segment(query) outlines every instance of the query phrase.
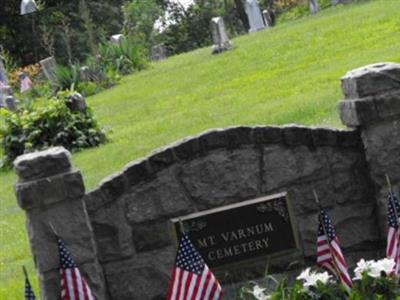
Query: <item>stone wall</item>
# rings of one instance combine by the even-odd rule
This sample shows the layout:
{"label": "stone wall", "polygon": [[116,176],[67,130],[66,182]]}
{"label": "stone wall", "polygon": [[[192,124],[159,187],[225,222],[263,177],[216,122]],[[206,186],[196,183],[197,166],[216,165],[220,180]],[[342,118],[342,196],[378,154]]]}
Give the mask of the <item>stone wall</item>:
{"label": "stone wall", "polygon": [[[42,270],[40,260],[52,246],[46,221],[34,226],[31,220],[38,214],[45,220],[54,220],[68,237],[78,261],[85,266],[86,253],[95,266],[98,280],[94,285],[99,300],[164,299],[176,251],[176,241],[172,233],[171,218],[283,191],[288,192],[301,247],[299,252],[271,261],[270,272],[289,270],[293,265],[314,264],[318,208],[314,200],[313,189],[317,191],[324,206],[333,219],[345,253],[351,265],[360,257],[369,258],[381,256],[384,250],[385,214],[385,195],[384,174],[390,175],[396,192],[400,182],[400,92],[400,64],[385,64],[372,66],[351,72],[341,80],[346,99],[339,104],[342,121],[354,129],[338,130],[326,128],[311,128],[292,125],[281,127],[266,126],[254,127],[241,127],[213,130],[162,149],[147,158],[129,164],[120,172],[106,179],[94,190],[85,194],[79,172],[71,170],[69,159],[65,162],[64,156],[35,154],[40,158],[25,156],[16,161],[16,169],[21,179],[17,186],[17,193],[20,205],[27,211],[32,248],[41,275],[54,268],[54,264]],[[267,263],[263,258],[237,270],[233,269],[228,272],[217,271],[217,275],[226,287],[233,280],[244,280],[261,276]],[[59,219],[66,205],[75,205],[76,211],[69,212],[73,221],[76,216],[80,222],[68,221],[67,215]],[[78,250],[84,239],[93,240],[95,247],[88,243],[85,249]],[[59,287],[51,285],[44,293],[55,294]],[[59,163],[46,167],[56,157]],[[23,170],[28,164],[30,171],[25,176]],[[107,294],[99,287],[103,281]],[[46,280],[42,278],[42,285],[46,286]],[[79,187],[69,191],[68,187]]]}

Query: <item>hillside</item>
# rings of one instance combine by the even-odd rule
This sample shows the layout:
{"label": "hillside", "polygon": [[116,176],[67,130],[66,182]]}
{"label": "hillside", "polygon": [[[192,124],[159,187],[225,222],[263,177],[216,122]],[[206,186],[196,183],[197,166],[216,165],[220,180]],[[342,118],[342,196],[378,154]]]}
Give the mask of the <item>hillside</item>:
{"label": "hillside", "polygon": [[[341,99],[340,78],[349,70],[363,65],[384,61],[400,61],[400,0],[378,0],[327,9],[318,15],[282,24],[272,29],[234,39],[234,50],[212,57],[210,48],[201,49],[154,64],[147,70],[124,78],[119,86],[87,99],[101,125],[111,128],[109,143],[101,147],[73,154],[74,164],[83,172],[88,190],[92,188],[103,178],[120,169],[128,162],[148,154],[153,150],[182,138],[212,128],[243,124],[247,125],[296,123],[310,125],[341,126],[336,109],[337,100]],[[23,291],[22,263],[28,266],[32,277],[34,273],[24,223],[24,214],[17,206],[13,190],[16,177],[11,170],[0,174],[1,239],[0,248],[0,299],[19,299]]]}

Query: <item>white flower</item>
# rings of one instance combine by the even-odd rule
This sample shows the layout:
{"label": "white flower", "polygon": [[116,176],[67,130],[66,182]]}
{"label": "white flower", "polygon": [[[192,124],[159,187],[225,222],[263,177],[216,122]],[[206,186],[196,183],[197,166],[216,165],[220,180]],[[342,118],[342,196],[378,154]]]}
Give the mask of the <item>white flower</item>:
{"label": "white flower", "polygon": [[255,286],[254,284],[253,291],[252,289],[251,294],[258,300],[267,300],[271,297],[266,295],[265,296],[264,291],[267,289],[263,288],[262,288],[256,284]]}
{"label": "white flower", "polygon": [[381,276],[382,271],[383,272],[387,275],[390,275],[394,270],[396,264],[394,260],[391,258],[384,258],[373,263],[372,267],[371,268],[371,272],[369,272],[369,275],[373,277],[377,277]]}
{"label": "white flower", "polygon": [[327,272],[320,273],[314,272],[311,271],[310,268],[308,268],[302,272],[297,278],[298,280],[302,280],[304,281],[303,286],[308,289],[308,287],[312,286],[316,286],[318,281],[324,284],[328,283],[328,282],[331,277]]}
{"label": "white flower", "polygon": [[392,273],[395,267],[395,261],[392,259],[385,258],[377,261],[372,260],[368,261],[363,260],[362,258],[357,264],[357,266],[355,270],[355,275],[356,275],[353,279],[358,280],[362,279],[362,274],[365,273],[369,276],[375,278],[380,277],[383,271],[388,277],[391,273]]}
{"label": "white flower", "polygon": [[376,262],[372,260],[368,261],[363,260],[365,259],[361,259],[357,264],[357,266],[354,271],[355,273],[355,277],[352,279],[356,280],[360,280],[362,279],[362,275],[365,271],[366,272],[368,273],[371,269],[372,265]]}

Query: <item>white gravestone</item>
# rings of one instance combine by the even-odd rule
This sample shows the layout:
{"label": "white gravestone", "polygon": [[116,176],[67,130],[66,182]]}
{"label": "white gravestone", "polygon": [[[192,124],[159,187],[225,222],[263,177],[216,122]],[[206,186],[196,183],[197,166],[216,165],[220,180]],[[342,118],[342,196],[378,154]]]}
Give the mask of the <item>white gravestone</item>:
{"label": "white gravestone", "polygon": [[0,56],[0,107],[5,107],[5,100],[8,95],[10,95],[11,91],[11,87],[8,84],[7,73],[2,59]]}
{"label": "white gravestone", "polygon": [[124,35],[122,34],[114,34],[116,35],[112,35],[110,39],[110,42],[114,44],[118,44],[122,43],[125,39]]}
{"label": "white gravestone", "polygon": [[320,7],[318,1],[319,0],[309,0],[309,4],[311,13],[314,14],[318,13],[320,9]]}
{"label": "white gravestone", "polygon": [[20,7],[21,15],[29,14],[34,12],[37,11],[37,6],[34,0],[23,0]]}
{"label": "white gravestone", "polygon": [[40,64],[44,73],[46,77],[51,83],[56,85],[58,81],[57,78],[56,74],[56,70],[57,66],[56,61],[54,57],[49,57],[45,59],[40,61]]}
{"label": "white gravestone", "polygon": [[228,37],[225,26],[224,21],[222,17],[216,17],[211,20],[210,24],[212,35],[213,41],[212,54],[216,54],[229,49],[232,47],[232,44]]}
{"label": "white gravestone", "polygon": [[245,10],[248,18],[249,24],[250,27],[249,32],[255,32],[261,30],[265,28],[265,26],[262,13],[258,4],[257,0],[246,0],[244,4],[245,4]]}

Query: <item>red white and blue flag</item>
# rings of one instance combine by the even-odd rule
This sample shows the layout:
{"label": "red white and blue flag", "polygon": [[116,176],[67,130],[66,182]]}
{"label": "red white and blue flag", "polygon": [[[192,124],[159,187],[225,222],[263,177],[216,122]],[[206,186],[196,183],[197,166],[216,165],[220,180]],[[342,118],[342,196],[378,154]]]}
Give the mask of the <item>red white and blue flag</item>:
{"label": "red white and blue flag", "polygon": [[399,220],[400,214],[400,204],[398,199],[391,193],[389,193],[388,200],[388,230],[387,245],[386,254],[388,258],[392,258],[396,263],[394,274],[400,274],[400,218]]}
{"label": "red white and blue flag", "polygon": [[318,235],[317,248],[317,264],[321,267],[325,268],[337,277],[340,281],[349,291],[352,287],[352,281],[350,276],[348,272],[348,267],[345,259],[343,255],[340,247],[340,243],[336,233],[335,229],[329,216],[321,209],[319,219]]}
{"label": "red white and blue flag", "polygon": [[58,239],[58,244],[60,260],[61,289],[62,287],[61,296],[61,300],[96,300],[92,293],[86,281],[81,274],[81,273],[73,259],[70,253],[61,239]]}
{"label": "red white and blue flag", "polygon": [[28,278],[26,276],[25,281],[25,300],[36,300],[35,296],[30,283]]}
{"label": "red white and blue flag", "polygon": [[183,233],[180,243],[168,291],[167,300],[218,300],[222,299],[222,290],[219,283],[208,267],[187,236]]}

